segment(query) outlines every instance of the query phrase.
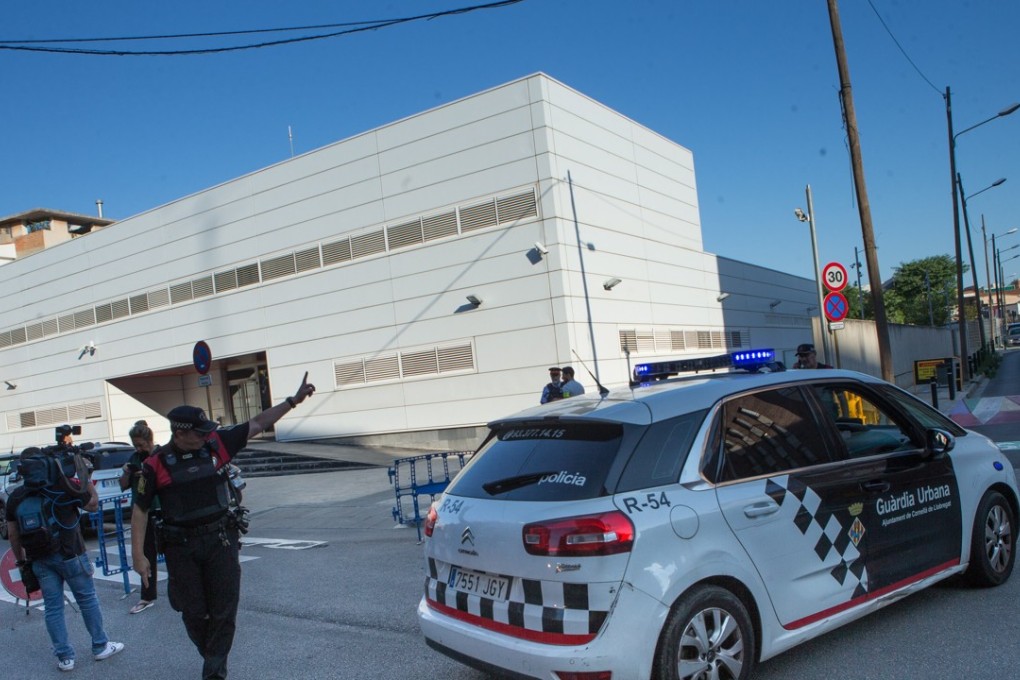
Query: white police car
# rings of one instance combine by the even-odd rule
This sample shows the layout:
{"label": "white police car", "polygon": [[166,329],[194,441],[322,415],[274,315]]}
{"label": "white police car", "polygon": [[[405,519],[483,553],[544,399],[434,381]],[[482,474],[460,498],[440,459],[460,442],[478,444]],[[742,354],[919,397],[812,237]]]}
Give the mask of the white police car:
{"label": "white police car", "polygon": [[[822,370],[763,373],[704,373],[620,391],[559,401],[492,423],[490,437],[430,511],[425,530],[426,584],[417,612],[428,645],[467,664],[504,675],[560,680],[749,678],[755,664],[959,572],[983,587],[1005,583],[1013,569],[1018,496],[1014,470],[991,440],[960,427],[916,398],[878,379],[850,371]],[[635,374],[648,381],[686,369],[716,369],[722,358],[642,365]]]}

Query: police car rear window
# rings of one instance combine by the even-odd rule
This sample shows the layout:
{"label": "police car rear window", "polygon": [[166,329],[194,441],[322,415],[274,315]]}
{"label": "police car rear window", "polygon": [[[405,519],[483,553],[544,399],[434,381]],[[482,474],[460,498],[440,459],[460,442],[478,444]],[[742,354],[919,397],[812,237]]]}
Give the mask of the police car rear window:
{"label": "police car rear window", "polygon": [[621,425],[601,423],[544,426],[514,426],[501,428],[448,488],[446,493],[459,496],[517,501],[563,501],[593,498],[604,494],[607,473],[620,448],[623,432]]}

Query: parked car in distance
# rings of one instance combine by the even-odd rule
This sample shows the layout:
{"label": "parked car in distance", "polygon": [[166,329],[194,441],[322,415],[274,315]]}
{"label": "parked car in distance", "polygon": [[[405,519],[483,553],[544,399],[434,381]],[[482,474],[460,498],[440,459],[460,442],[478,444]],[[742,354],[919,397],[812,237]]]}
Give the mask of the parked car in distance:
{"label": "parked car in distance", "polygon": [[[130,491],[122,491],[119,482],[124,467],[134,452],[134,447],[130,444],[122,442],[96,443],[93,448],[83,453],[84,457],[92,464],[91,479],[96,489],[103,511],[104,521],[114,521],[117,506],[121,506],[123,521],[130,521],[131,500]],[[119,501],[115,504],[110,500],[120,496]]]}
{"label": "parked car in distance", "polygon": [[5,510],[9,493],[21,484],[16,474],[18,455],[11,453],[0,454],[0,538],[7,540],[9,535],[7,526]]}
{"label": "parked car in distance", "polygon": [[1020,345],[1020,324],[1015,325],[1011,325],[1007,332],[1006,341],[1006,346],[1015,346]]}

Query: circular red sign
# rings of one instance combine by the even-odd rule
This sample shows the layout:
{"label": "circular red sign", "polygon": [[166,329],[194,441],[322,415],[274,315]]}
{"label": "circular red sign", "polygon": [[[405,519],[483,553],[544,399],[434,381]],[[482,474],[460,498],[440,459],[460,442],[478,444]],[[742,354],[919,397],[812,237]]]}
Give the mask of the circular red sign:
{"label": "circular red sign", "polygon": [[823,283],[827,289],[833,292],[840,292],[848,285],[848,274],[846,269],[839,262],[830,262],[823,268],[822,273]]}
{"label": "circular red sign", "polygon": [[34,591],[29,598],[24,585],[21,580],[20,572],[16,564],[16,559],[12,550],[8,549],[0,559],[0,583],[7,592],[16,599],[23,600],[42,600],[42,591]]}
{"label": "circular red sign", "polygon": [[849,311],[849,307],[847,299],[841,293],[835,292],[831,292],[824,298],[823,305],[825,318],[831,322],[839,322],[845,319]]}

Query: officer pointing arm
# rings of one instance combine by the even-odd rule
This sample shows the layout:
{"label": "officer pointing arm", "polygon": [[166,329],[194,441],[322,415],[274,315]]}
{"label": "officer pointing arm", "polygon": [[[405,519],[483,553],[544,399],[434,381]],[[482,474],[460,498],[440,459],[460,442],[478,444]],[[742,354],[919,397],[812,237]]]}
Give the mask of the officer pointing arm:
{"label": "officer pointing arm", "polygon": [[[287,413],[314,393],[316,387],[308,381],[308,373],[306,370],[301,384],[295,394],[284,401],[261,412],[249,421],[247,434],[249,438],[262,432],[274,424]],[[150,566],[143,553],[143,549],[147,520],[147,512],[137,505],[133,506],[131,519],[132,541],[132,558],[134,569],[141,576],[143,583],[147,582]],[[198,449],[204,441],[205,434],[196,429],[174,431],[172,442],[181,444],[182,449]]]}

